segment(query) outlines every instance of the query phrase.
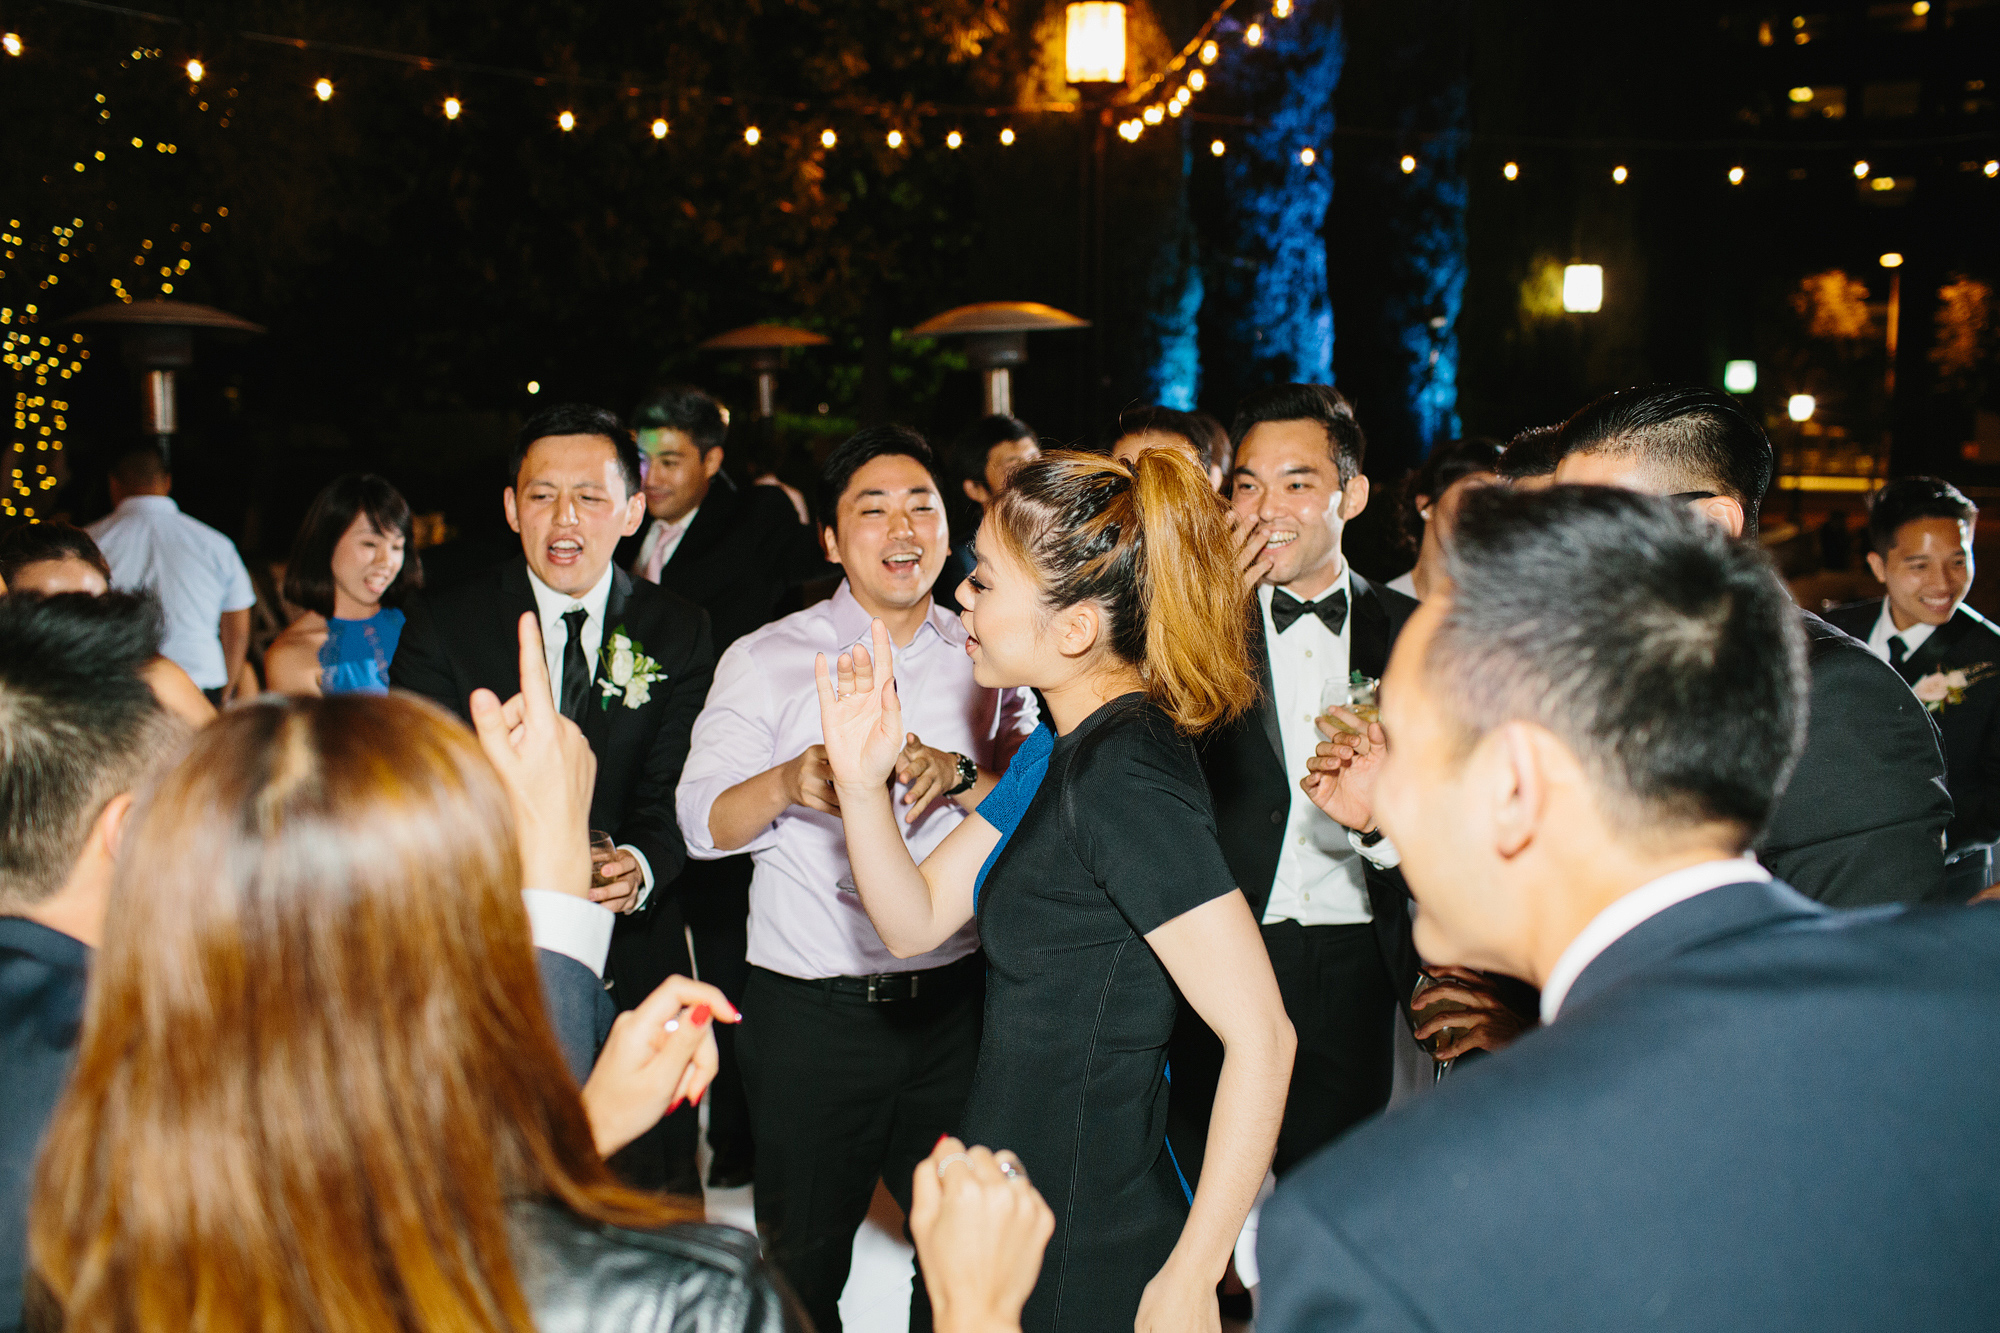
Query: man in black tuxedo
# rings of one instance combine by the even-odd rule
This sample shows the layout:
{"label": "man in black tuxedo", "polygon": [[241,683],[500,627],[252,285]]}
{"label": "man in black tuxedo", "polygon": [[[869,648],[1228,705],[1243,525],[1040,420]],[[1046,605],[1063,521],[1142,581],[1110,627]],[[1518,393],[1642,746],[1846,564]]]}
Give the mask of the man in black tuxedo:
{"label": "man in black tuxedo", "polygon": [[[620,542],[615,564],[706,609],[718,658],[735,640],[797,607],[796,589],[805,581],[839,574],[780,489],[762,484],[739,490],[722,470],[729,417],[721,403],[700,389],[680,385],[654,391],[635,408],[631,422],[643,460],[646,517],[638,532]],[[746,954],[750,857],[740,856],[713,861],[690,860],[674,887],[692,943],[696,972],[740,1004],[748,977]],[[718,1188],[740,1188],[755,1176],[748,1104],[735,1058],[733,1029],[721,1024],[715,1031],[722,1065],[711,1087],[708,1139],[712,1154],[708,1183]],[[643,929],[679,931],[681,923],[662,915]]]}
{"label": "man in black tuxedo", "polygon": [[[1994,842],[2000,831],[2000,627],[1963,604],[1974,577],[1973,535],[1978,510],[1955,486],[1935,477],[1912,477],[1890,482],[1870,498],[1868,525],[1872,547],[1867,561],[1888,595],[1831,610],[1826,618],[1895,668],[1932,710],[1943,739],[1955,815],[1947,831],[1948,846]],[[1957,684],[1952,673],[1964,673],[1964,685]]]}
{"label": "man in black tuxedo", "polygon": [[[2000,993],[2000,907],[1832,913],[1777,881],[1746,854],[1803,742],[1807,648],[1797,612],[1762,556],[1676,504],[1611,488],[1561,486],[1533,496],[1492,488],[1466,498],[1449,551],[1450,587],[1413,614],[1392,655],[1381,699],[1388,754],[1376,777],[1376,807],[1417,899],[1416,942],[1426,958],[1515,975],[1540,987],[1544,1026],[1398,1112],[1362,1127],[1285,1178],[1263,1212],[1258,1244],[1261,1333],[1462,1329],[1775,1331],[1990,1328],[2000,1256],[1980,1228],[2000,1210],[2000,1172],[1990,1140],[2000,1113],[2000,1062],[1977,1058]],[[1346,779],[1327,774],[1315,800]]]}
{"label": "man in black tuxedo", "polygon": [[[1839,908],[1946,898],[1942,834],[1954,815],[1936,730],[1903,681],[1850,636],[1803,610],[1812,688],[1807,746],[1754,847],[1768,869],[1817,901]],[[1760,501],[1773,475],[1774,457],[1764,430],[1731,397],[1712,389],[1671,387],[1614,391],[1580,410],[1563,425],[1557,482],[1618,486],[1680,500],[1738,537],[1756,538]]]}
{"label": "man in black tuxedo", "polygon": [[[1361,469],[1366,442],[1348,402],[1328,385],[1284,385],[1246,399],[1233,425],[1232,520],[1241,538],[1244,575],[1257,583],[1249,633],[1264,685],[1257,708],[1198,741],[1224,855],[1259,922],[1299,1044],[1274,1167],[1281,1176],[1319,1147],[1382,1107],[1389,1096],[1397,1005],[1408,996],[1416,971],[1406,899],[1396,876],[1376,871],[1349,841],[1348,831],[1304,799],[1297,785],[1321,738],[1314,722],[1354,674],[1379,679],[1396,636],[1417,602],[1363,577],[1346,563],[1339,548],[1344,525],[1366,507],[1370,484]],[[1198,1018],[1183,1012],[1170,1055],[1174,1151],[1191,1181],[1199,1170],[1221,1057],[1221,1046]]]}
{"label": "man in black tuxedo", "polygon": [[[710,684],[714,660],[707,615],[697,606],[654,585],[635,581],[611,562],[617,542],[637,530],[644,515],[637,447],[614,413],[568,404],[537,414],[520,431],[503,500],[507,522],[521,537],[523,555],[413,605],[391,668],[391,686],[419,693],[468,718],[471,691],[483,687],[506,699],[520,692],[517,623],[527,613],[540,621],[551,684],[561,712],[579,725],[598,761],[590,825],[611,835],[617,850],[599,870],[606,882],[591,897],[624,916],[610,942],[610,971],[619,1008],[635,1008],[668,974],[691,971],[672,885],[687,859],[672,807],[692,725]],[[618,1167],[638,1184],[698,1193],[694,1162],[695,1122],[690,1109],[623,1153]]]}

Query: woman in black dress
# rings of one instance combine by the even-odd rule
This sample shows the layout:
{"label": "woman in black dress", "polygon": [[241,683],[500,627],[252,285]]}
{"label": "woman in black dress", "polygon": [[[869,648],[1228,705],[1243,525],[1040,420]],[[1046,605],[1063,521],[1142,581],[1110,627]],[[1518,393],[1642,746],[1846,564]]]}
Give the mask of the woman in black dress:
{"label": "woman in black dress", "polygon": [[[1022,1324],[1031,1333],[1218,1329],[1215,1288],[1274,1151],[1294,1041],[1258,930],[1218,848],[1207,790],[1188,736],[1250,706],[1257,688],[1243,634],[1245,606],[1222,507],[1197,466],[1174,451],[1148,451],[1129,468],[1102,456],[1058,453],[1021,469],[989,509],[976,541],[977,566],[959,590],[978,683],[1039,688],[1051,714],[978,810],[917,867],[897,832],[887,781],[905,739],[884,629],[875,626],[872,647],[818,666],[824,731],[857,887],[882,940],[901,957],[929,950],[977,914],[990,966],[985,1031],[963,1137],[1016,1152],[1055,1212],[1056,1228]],[[1165,1139],[1167,1045],[1179,991],[1220,1036],[1226,1053],[1199,1190],[1190,1195]]]}

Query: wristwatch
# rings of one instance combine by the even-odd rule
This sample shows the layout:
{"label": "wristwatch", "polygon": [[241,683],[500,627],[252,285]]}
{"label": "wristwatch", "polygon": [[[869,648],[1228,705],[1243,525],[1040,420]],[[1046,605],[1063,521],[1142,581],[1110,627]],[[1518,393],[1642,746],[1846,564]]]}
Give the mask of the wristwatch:
{"label": "wristwatch", "polygon": [[976,764],[969,757],[954,752],[951,756],[956,762],[958,783],[943,793],[948,797],[954,797],[971,789],[977,781],[978,771]]}
{"label": "wristwatch", "polygon": [[1372,830],[1357,833],[1356,840],[1360,846],[1370,848],[1375,846],[1384,840],[1385,833],[1379,826]]}

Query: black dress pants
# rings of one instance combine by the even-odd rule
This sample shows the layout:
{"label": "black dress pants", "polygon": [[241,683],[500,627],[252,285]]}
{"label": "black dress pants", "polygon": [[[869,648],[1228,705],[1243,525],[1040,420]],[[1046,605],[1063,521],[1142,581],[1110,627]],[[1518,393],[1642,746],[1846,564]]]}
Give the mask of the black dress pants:
{"label": "black dress pants", "polygon": [[[736,1041],[750,1103],[757,1164],[754,1211],[766,1253],[790,1284],[819,1333],[840,1333],[838,1302],[849,1273],[854,1239],[867,1214],[878,1177],[907,1214],[913,1170],[933,1149],[940,1136],[958,1129],[976,1066],[983,1008],[984,962],[978,955],[924,974],[916,998],[871,1003],[864,995],[838,993],[829,982],[797,980],[752,966]],[[929,1330],[931,1315],[919,1273],[912,1299],[911,1330]]]}
{"label": "black dress pants", "polygon": [[1382,959],[1372,924],[1307,926],[1288,920],[1265,924],[1261,928],[1284,1004],[1297,1034],[1297,1049],[1273,1167],[1278,1176],[1386,1105],[1392,1083],[1394,1025],[1398,1020],[1398,1001]]}

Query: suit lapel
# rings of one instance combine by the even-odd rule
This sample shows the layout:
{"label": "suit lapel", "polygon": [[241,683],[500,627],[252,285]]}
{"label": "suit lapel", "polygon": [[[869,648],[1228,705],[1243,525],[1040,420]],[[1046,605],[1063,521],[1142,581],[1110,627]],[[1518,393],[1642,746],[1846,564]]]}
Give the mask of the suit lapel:
{"label": "suit lapel", "polygon": [[1967,635],[1978,625],[1961,607],[1946,624],[1937,628],[1926,640],[1903,664],[1902,673],[1907,681],[1914,682],[1925,675],[1945,669],[1945,660]]}
{"label": "suit lapel", "polygon": [[1378,681],[1384,674],[1391,644],[1391,625],[1389,615],[1373,585],[1350,567],[1349,575],[1352,594],[1350,644],[1350,669]]}
{"label": "suit lapel", "polygon": [[482,666],[482,672],[488,679],[512,683],[512,689],[496,689],[502,698],[509,698],[520,692],[518,624],[522,613],[536,615],[539,623],[539,609],[529,582],[525,557],[517,557],[502,567],[499,580],[502,609],[501,622],[490,641],[493,658]]}
{"label": "suit lapel", "polygon": [[712,486],[686,532],[662,571],[662,584],[667,584],[669,574],[680,574],[719,543],[729,530],[739,501],[736,492],[724,488],[726,484],[719,479]]}
{"label": "suit lapel", "polygon": [[1281,769],[1285,768],[1284,749],[1275,700],[1274,680],[1260,597],[1253,595],[1251,602],[1251,644],[1260,675],[1261,692],[1257,707],[1258,719],[1273,754]]}

